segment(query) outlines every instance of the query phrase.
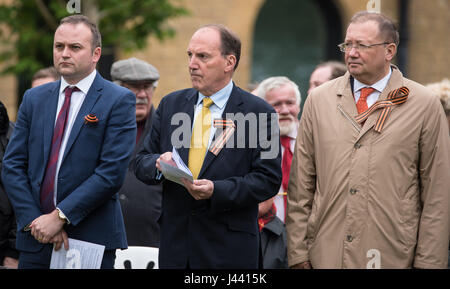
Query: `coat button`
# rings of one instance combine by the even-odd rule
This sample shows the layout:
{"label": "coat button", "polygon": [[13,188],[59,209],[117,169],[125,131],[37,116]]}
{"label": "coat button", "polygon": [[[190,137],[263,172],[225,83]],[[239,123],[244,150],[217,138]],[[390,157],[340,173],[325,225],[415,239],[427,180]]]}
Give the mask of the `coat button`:
{"label": "coat button", "polygon": [[353,195],[355,195],[358,190],[356,189],[351,188],[350,190],[350,194]]}
{"label": "coat button", "polygon": [[346,238],[348,242],[352,242],[353,241],[353,237],[351,235],[347,235]]}
{"label": "coat button", "polygon": [[359,143],[357,143],[353,146],[357,149],[361,148],[362,145]]}

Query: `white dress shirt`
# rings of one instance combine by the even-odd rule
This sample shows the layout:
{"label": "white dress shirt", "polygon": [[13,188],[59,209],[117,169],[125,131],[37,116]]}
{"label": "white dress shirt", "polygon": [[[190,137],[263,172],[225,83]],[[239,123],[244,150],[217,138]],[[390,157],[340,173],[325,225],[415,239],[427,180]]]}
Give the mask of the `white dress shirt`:
{"label": "white dress shirt", "polygon": [[[222,115],[225,109],[225,107],[233,89],[233,83],[231,79],[230,82],[223,88],[217,92],[210,96],[209,96],[214,103],[209,107],[211,114],[211,125],[210,136],[208,146],[208,149],[211,144],[216,130],[216,128],[214,128],[213,123],[214,119],[222,119]],[[199,92],[199,96],[194,112],[194,116],[193,125],[197,116],[201,112],[203,105],[203,100],[206,96]]]}
{"label": "white dress shirt", "polygon": [[72,93],[68,116],[62,141],[59,153],[55,176],[54,189],[54,201],[55,207],[57,204],[57,183],[59,171],[61,165],[62,159],[67,143],[69,136],[77,115],[92,84],[96,76],[96,70],[94,69],[89,75],[74,85],[68,84],[62,76],[61,79],[61,83],[59,91],[58,107],[57,108],[55,120],[55,126],[57,119],[58,115],[63,105],[65,97],[64,89],[68,86],[76,86],[79,90]]}
{"label": "white dress shirt", "polygon": [[365,87],[371,87],[375,89],[375,91],[368,96],[366,102],[367,100],[367,105],[369,109],[378,99],[381,93],[385,88],[390,78],[392,73],[392,69],[389,69],[389,73],[383,78],[374,84],[369,86],[360,82],[355,78],[354,81],[354,89],[353,91],[355,99],[355,104],[359,100],[361,92],[361,89]]}
{"label": "white dress shirt", "polygon": [[[281,185],[278,193],[275,197],[274,200],[274,204],[276,208],[276,215],[281,221],[285,222],[285,213],[284,194],[285,192],[282,185]],[[297,126],[286,136],[290,137],[290,150],[293,154],[294,152],[295,142],[296,142],[298,126]],[[281,156],[283,156],[284,152],[284,148],[281,144]]]}

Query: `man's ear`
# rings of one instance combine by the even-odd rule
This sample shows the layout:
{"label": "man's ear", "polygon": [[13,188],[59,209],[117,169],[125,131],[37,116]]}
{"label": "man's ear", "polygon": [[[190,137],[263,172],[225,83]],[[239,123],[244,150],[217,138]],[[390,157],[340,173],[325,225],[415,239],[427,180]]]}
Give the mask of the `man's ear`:
{"label": "man's ear", "polygon": [[98,63],[99,59],[100,61],[101,53],[101,47],[96,47],[93,52],[93,62]]}
{"label": "man's ear", "polygon": [[389,43],[386,48],[386,52],[385,56],[387,61],[391,61],[396,55],[397,51],[397,45],[393,43]]}
{"label": "man's ear", "polygon": [[227,62],[226,63],[225,72],[233,71],[235,67],[236,63],[236,59],[237,60],[235,55],[227,55],[226,58]]}

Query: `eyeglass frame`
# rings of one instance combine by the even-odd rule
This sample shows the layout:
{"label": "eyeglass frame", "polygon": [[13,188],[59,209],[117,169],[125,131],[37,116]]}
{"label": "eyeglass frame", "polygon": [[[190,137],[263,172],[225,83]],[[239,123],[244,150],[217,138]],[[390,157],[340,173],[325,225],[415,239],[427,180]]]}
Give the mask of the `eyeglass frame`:
{"label": "eyeglass frame", "polygon": [[[392,42],[382,42],[384,43],[379,43],[367,45],[359,43],[354,44],[356,45],[351,44],[351,47],[349,51],[353,48],[354,48],[359,51],[362,47],[364,51],[365,50],[375,46],[392,44]],[[338,45],[337,45],[341,52],[345,53],[346,51],[345,45],[346,46],[349,44],[345,43],[345,42]]]}
{"label": "eyeglass frame", "polygon": [[[150,92],[151,90],[155,88],[155,81],[147,82],[127,82],[123,81],[121,85],[133,91],[134,90],[136,91],[135,94],[139,93],[142,90],[146,92]],[[147,87],[145,89],[145,86],[149,86]]]}

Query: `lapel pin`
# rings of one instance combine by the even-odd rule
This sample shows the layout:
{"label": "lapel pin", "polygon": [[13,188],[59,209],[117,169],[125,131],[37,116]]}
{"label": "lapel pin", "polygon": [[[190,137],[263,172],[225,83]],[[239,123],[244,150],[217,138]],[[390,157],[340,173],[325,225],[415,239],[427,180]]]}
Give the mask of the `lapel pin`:
{"label": "lapel pin", "polygon": [[89,114],[84,117],[85,124],[95,124],[99,121],[96,115],[94,114]]}

